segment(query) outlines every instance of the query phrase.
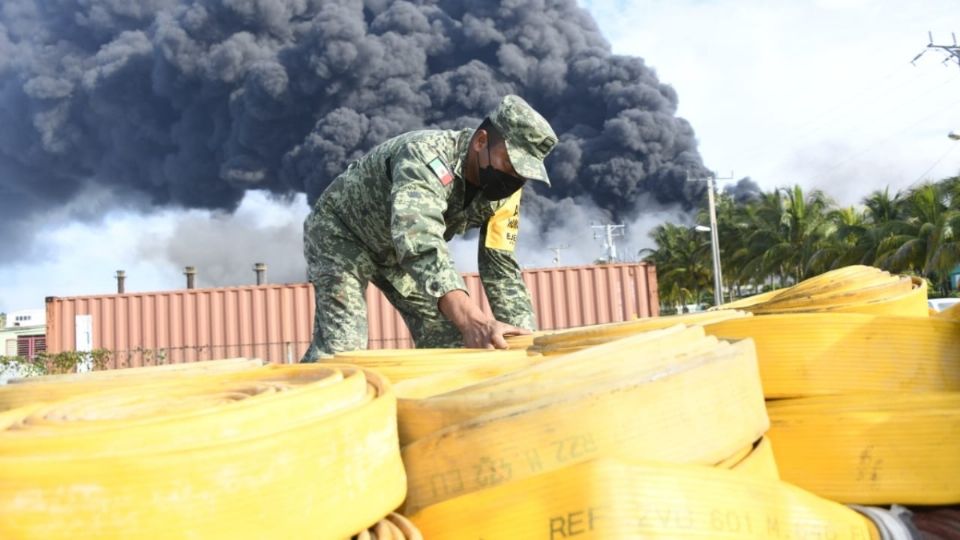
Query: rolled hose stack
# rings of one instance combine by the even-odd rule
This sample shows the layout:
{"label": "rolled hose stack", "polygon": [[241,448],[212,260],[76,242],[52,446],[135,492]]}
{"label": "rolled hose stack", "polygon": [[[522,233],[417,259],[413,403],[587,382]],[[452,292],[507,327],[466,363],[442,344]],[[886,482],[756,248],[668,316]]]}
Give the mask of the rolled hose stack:
{"label": "rolled hose stack", "polygon": [[786,536],[798,531],[837,532],[839,538],[874,538],[875,531],[869,521],[853,511],[779,482],[769,443],[760,437],[767,427],[752,341],[729,343],[706,337],[701,327],[677,326],[621,338],[565,355],[546,358],[532,366],[486,379],[436,376],[429,381],[415,380],[398,383],[401,440],[409,482],[406,510],[427,538],[612,538],[705,536],[768,538],[769,527],[780,528]]}
{"label": "rolled hose stack", "polygon": [[[768,427],[752,344],[748,340],[733,345],[704,336],[702,328],[676,327],[619,340],[595,348],[552,359],[463,388],[420,399],[406,399],[402,382],[398,387],[402,452],[409,477],[407,511],[413,511],[452,496],[594,458],[626,456],[634,458],[710,464],[718,463],[761,437]],[[630,361],[640,356],[644,362]]]}
{"label": "rolled hose stack", "polygon": [[266,367],[144,383],[78,395],[49,403],[36,403],[0,413],[0,539],[217,538],[346,538],[372,525],[403,502],[406,481],[397,442],[395,398],[389,383],[376,372],[327,363]]}
{"label": "rolled hose stack", "polygon": [[182,381],[204,374],[229,373],[262,366],[263,362],[259,359],[236,358],[230,359],[100,371],[79,374],[69,374],[51,375],[11,380],[12,384],[0,386],[0,411],[37,402],[48,402],[85,393],[161,381]]}
{"label": "rolled hose stack", "polygon": [[[915,304],[917,285],[905,290],[902,279],[858,266],[822,279],[739,304],[738,308],[511,338],[512,351],[449,350],[369,351],[338,355],[334,363],[249,369],[212,365],[193,373],[135,373],[57,378],[0,389],[0,538],[371,538],[794,538],[890,538],[887,514],[863,508],[862,515],[836,502],[933,504],[953,499],[960,462],[947,449],[957,449],[959,322],[946,317],[894,317],[875,314]],[[405,494],[411,522],[394,513]],[[773,299],[781,314],[758,308]],[[37,404],[50,391],[59,401]],[[903,496],[926,491],[925,500]]]}
{"label": "rolled hose stack", "polygon": [[[429,383],[415,380],[398,385],[401,440],[410,483],[407,507],[427,537],[615,538],[620,537],[806,537],[897,538],[869,509],[860,514],[836,502],[877,503],[950,500],[950,486],[959,485],[953,449],[960,447],[948,434],[960,433],[951,404],[956,391],[960,336],[955,321],[927,316],[924,282],[865,267],[851,267],[726,307],[686,321],[741,347],[755,338],[766,397],[822,396],[805,398],[831,400],[838,392],[859,400],[857,406],[828,403],[809,415],[794,398],[770,402],[771,445],[730,452],[722,459],[700,460],[684,452],[691,446],[717,444],[724,422],[683,417],[683,412],[704,410],[688,404],[699,398],[721,410],[725,401],[712,393],[711,384],[729,384],[737,370],[721,369],[683,390],[681,385],[661,395],[628,381],[645,376],[664,388],[680,379],[685,363],[710,349],[685,329],[662,330],[670,317],[535,335],[532,348],[546,356],[538,364],[486,380],[435,378]],[[818,485],[832,475],[835,485],[850,481],[849,457],[860,459],[860,484],[887,495],[849,498]],[[683,468],[694,476],[734,474],[744,482],[767,483],[742,489],[725,482],[709,497],[710,488],[685,486]],[[889,410],[861,398],[869,393],[923,392],[927,410],[891,400]],[[785,461],[780,474],[801,488],[778,482],[769,469],[757,468],[763,447]],[[749,492],[735,507],[753,515],[752,519],[709,508]],[[651,491],[623,512],[598,512],[632,499],[631,490],[649,487]],[[862,470],[881,449],[889,462],[888,474]],[[843,429],[826,429],[829,418],[842,418],[857,435],[842,441]],[[637,519],[644,509],[659,511],[660,528]],[[679,423],[701,436],[683,440],[669,429]],[[607,402],[620,404],[640,419],[619,415]],[[544,457],[544,441],[552,437],[556,456]],[[668,408],[676,414],[661,424],[655,419]],[[657,454],[656,442],[671,449],[670,455]],[[759,530],[743,527],[760,522],[773,528]],[[646,445],[630,436],[652,434]],[[627,399],[650,391],[649,401]],[[674,502],[663,508],[656,505],[665,496]],[[929,491],[927,499],[902,495]],[[577,438],[575,425],[592,436]],[[886,439],[876,432],[890,426]],[[610,373],[625,373],[617,383]],[[666,478],[657,485],[654,471]],[[672,524],[665,516],[682,516]],[[713,432],[698,423],[713,424]]]}
{"label": "rolled hose stack", "polygon": [[783,478],[817,494],[840,502],[862,504],[960,504],[960,373],[960,321],[931,317],[903,317],[841,313],[811,313],[788,315],[770,315],[706,324],[706,333],[728,339],[752,338],[756,342],[761,375],[772,425],[769,433]]}
{"label": "rolled hose stack", "polygon": [[[758,316],[705,324],[706,333],[725,339],[753,339],[756,343],[761,374],[771,422],[770,437],[782,478],[821,496],[840,502],[863,505],[872,504],[948,505],[960,503],[960,347],[960,311],[928,315],[925,299],[917,294],[922,285],[907,292],[900,277],[898,285],[878,270],[855,267],[828,273],[788,289],[768,294],[758,302],[748,299],[723,306],[755,312]],[[884,532],[894,513],[864,509]]]}

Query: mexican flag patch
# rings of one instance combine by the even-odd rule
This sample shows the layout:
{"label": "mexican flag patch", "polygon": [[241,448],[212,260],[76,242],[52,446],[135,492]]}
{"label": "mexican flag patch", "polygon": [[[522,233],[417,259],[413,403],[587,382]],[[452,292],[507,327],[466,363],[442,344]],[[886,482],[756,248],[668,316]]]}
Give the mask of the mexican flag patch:
{"label": "mexican flag patch", "polygon": [[442,185],[445,186],[449,185],[453,179],[453,175],[444,163],[439,158],[435,158],[428,163],[428,165],[438,177]]}

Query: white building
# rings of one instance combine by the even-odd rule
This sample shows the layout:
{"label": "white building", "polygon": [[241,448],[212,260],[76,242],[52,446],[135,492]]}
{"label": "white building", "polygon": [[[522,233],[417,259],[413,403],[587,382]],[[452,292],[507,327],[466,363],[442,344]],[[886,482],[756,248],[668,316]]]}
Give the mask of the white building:
{"label": "white building", "polygon": [[6,317],[5,329],[9,329],[31,327],[45,327],[46,321],[45,322],[46,313],[45,309],[28,309],[9,312]]}
{"label": "white building", "polygon": [[[0,356],[33,358],[39,353],[46,350],[46,313],[44,309],[30,309],[11,312],[7,314],[5,323],[0,330]],[[23,376],[27,374],[21,367],[12,363],[6,363],[0,366],[0,384],[5,383],[8,379]]]}

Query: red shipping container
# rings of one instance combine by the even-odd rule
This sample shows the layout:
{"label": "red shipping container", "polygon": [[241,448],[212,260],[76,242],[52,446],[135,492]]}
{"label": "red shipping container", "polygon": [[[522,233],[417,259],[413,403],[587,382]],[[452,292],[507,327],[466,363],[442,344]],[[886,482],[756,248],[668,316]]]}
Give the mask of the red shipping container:
{"label": "red shipping container", "polygon": [[[311,340],[314,304],[313,287],[308,283],[296,283],[70,297],[48,297],[46,301],[47,331],[47,350],[52,353],[79,349],[78,344],[84,343],[93,348],[114,351],[108,367],[129,367],[233,357],[256,357],[279,363],[298,361]],[[534,269],[524,270],[523,276],[531,293],[540,329],[556,329],[658,316],[659,308],[655,267],[645,263]],[[413,344],[403,320],[378,289],[372,286],[367,291],[369,348],[410,348]],[[478,275],[464,274],[469,293],[488,314],[490,309]]]}

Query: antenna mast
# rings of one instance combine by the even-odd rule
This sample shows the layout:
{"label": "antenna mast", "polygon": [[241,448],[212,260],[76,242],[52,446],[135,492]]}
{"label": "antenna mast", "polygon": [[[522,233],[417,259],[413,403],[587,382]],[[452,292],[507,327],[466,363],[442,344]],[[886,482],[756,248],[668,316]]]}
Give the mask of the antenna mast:
{"label": "antenna mast", "polygon": [[614,238],[624,236],[624,225],[620,224],[608,224],[606,225],[592,225],[591,228],[600,230],[594,232],[594,239],[603,241],[606,255],[604,259],[608,262],[614,262],[618,261],[617,251]]}
{"label": "antenna mast", "polygon": [[932,36],[932,32],[928,32],[929,43],[926,48],[913,58],[911,62],[915,65],[917,60],[921,57],[928,51],[932,49],[936,49],[944,51],[947,55],[943,62],[945,64],[954,61],[960,67],[960,45],[957,40],[955,33],[951,33],[953,44],[935,44]]}

